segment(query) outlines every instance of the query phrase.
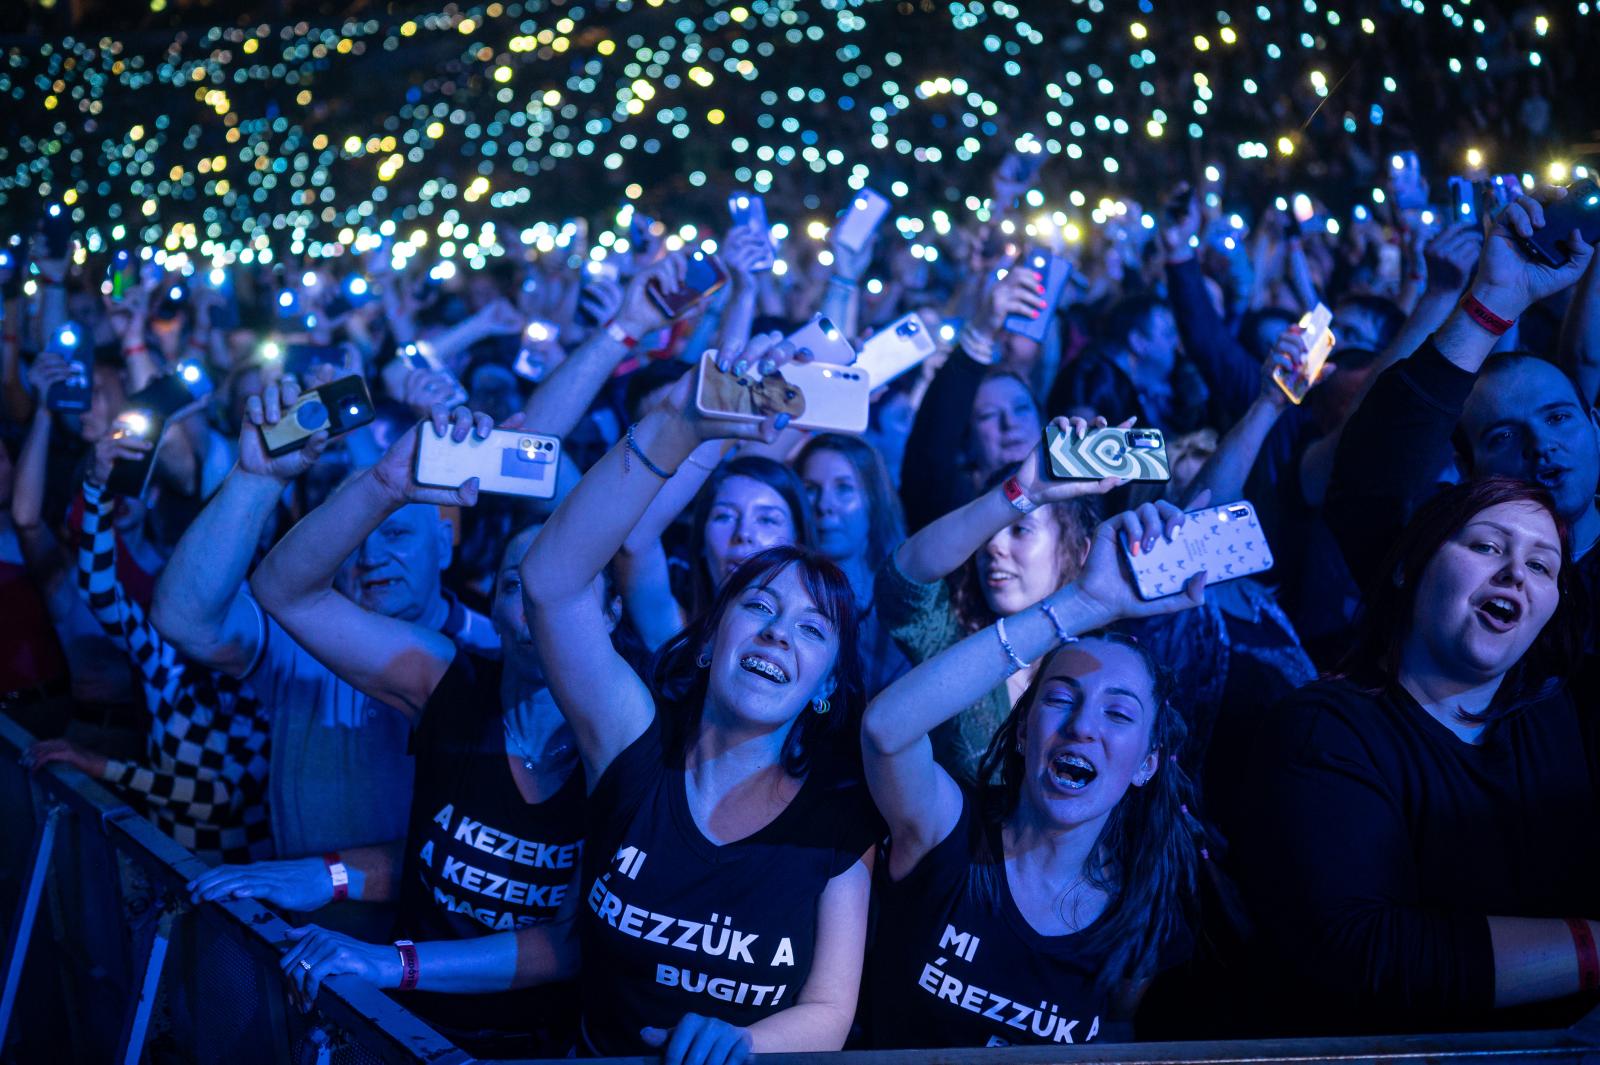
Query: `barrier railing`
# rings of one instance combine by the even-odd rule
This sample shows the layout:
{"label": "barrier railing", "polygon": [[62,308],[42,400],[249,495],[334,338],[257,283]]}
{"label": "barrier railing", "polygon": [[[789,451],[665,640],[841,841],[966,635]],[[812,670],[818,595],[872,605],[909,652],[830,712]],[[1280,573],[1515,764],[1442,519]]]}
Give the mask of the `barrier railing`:
{"label": "barrier railing", "polygon": [[[183,885],[206,866],[111,792],[74,769],[56,766],[31,778],[17,760],[32,738],[10,718],[0,714],[0,907],[9,918],[0,954],[0,1060],[19,1063],[182,1062],[281,1065],[473,1065],[474,1060],[379,990],[355,977],[328,979],[310,1014],[292,1004],[276,965],[289,925],[273,912],[249,900],[190,906]],[[762,1065],[1048,1065],[1055,1063],[1164,1062],[1222,1065],[1284,1061],[1307,1063],[1386,1063],[1534,1062],[1557,1065],[1600,1062],[1599,1010],[1568,1030],[1355,1038],[1121,1044],[973,1050],[887,1051],[761,1055]],[[658,1065],[659,1059],[630,1059],[630,1065]]]}

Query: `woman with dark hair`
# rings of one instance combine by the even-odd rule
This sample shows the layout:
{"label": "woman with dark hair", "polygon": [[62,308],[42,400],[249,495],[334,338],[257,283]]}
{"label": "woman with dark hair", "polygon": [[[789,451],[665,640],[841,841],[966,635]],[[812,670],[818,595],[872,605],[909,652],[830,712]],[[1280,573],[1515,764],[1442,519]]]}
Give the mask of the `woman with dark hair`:
{"label": "woman with dark hair", "polygon": [[[604,617],[586,590],[675,470],[704,439],[726,436],[771,440],[786,421],[781,414],[759,425],[702,419],[693,411],[690,376],[587,473],[550,520],[521,565],[529,615],[558,705],[573,729],[589,787],[589,829],[581,885],[580,1053],[633,1056],[660,1047],[673,1065],[736,1065],[752,1052],[829,1050],[842,1047],[855,1010],[866,930],[871,852],[882,831],[859,777],[858,723],[863,701],[852,588],[837,566],[801,547],[776,546],[744,560],[723,583],[709,609],[661,649],[650,685],[633,672],[604,639]],[[784,359],[764,336],[751,344],[746,357]]]}
{"label": "woman with dark hair", "polygon": [[851,582],[860,616],[860,640],[868,697],[874,696],[911,666],[880,620],[873,603],[874,577],[881,564],[905,537],[898,499],[882,459],[874,447],[859,438],[837,434],[823,434],[806,443],[795,463],[815,511],[817,550],[841,568]]}
{"label": "woman with dark hair", "polygon": [[1362,634],[1342,675],[1309,685],[1282,703],[1255,743],[1249,810],[1233,828],[1238,876],[1268,949],[1278,1017],[1300,1032],[1498,1028],[1565,1023],[1593,1002],[1573,996],[1600,987],[1593,921],[1600,884],[1600,821],[1592,728],[1566,688],[1577,644],[1568,592],[1570,540],[1545,489],[1502,477],[1449,487],[1419,509],[1393,547],[1365,604]]}
{"label": "woman with dark hair", "polygon": [[[1196,575],[1181,594],[1150,602],[1141,600],[1123,573],[1118,536],[1133,544],[1171,534],[1184,520],[1177,508],[1162,501],[1101,524],[1078,579],[924,662],[873,701],[863,723],[864,762],[872,794],[889,825],[887,902],[880,909],[873,1038],[880,1047],[929,1047],[1072,1043],[1131,1036],[1131,1013],[1152,976],[1180,959],[1189,942],[1202,830],[1189,811],[1194,789],[1172,756],[1184,739],[1184,723],[1167,698],[1169,685],[1150,654],[1128,637],[1097,631],[1121,618],[1162,614],[1195,606],[1203,600],[1204,574]],[[985,756],[977,790],[965,789],[935,761],[930,732],[1025,666],[1037,660],[1035,677],[995,735]]]}
{"label": "woman with dark hair", "polygon": [[[1114,477],[1097,482],[1049,480],[1044,474],[1046,459],[1041,439],[1009,478],[999,473],[982,495],[917,532],[886,559],[876,578],[875,603],[882,622],[913,664],[923,663],[995,620],[1027,610],[1074,579],[1084,563],[1098,514],[1094,498],[1122,483]],[[984,691],[962,712],[940,722],[933,739],[937,761],[964,783],[976,782],[979,762],[998,728],[1034,676],[1025,669]],[[1090,426],[1083,419],[1058,419],[1055,424],[1081,436]],[[960,569],[954,592],[945,578]]]}

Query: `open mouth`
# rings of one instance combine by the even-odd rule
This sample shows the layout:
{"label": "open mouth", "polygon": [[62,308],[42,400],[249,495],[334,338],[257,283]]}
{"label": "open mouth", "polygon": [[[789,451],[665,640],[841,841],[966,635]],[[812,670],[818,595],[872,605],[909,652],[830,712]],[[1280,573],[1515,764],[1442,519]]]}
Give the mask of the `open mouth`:
{"label": "open mouth", "polygon": [[1553,489],[1563,480],[1568,472],[1568,468],[1551,466],[1540,468],[1535,475],[1535,479],[1543,486]]}
{"label": "open mouth", "polygon": [[377,579],[371,579],[362,581],[361,586],[365,591],[381,591],[400,583],[399,578],[381,578]]}
{"label": "open mouth", "polygon": [[1477,613],[1481,621],[1494,632],[1506,632],[1513,628],[1520,619],[1522,611],[1521,604],[1514,600],[1503,596],[1493,596],[1477,604]]}
{"label": "open mouth", "polygon": [[1049,768],[1050,776],[1055,783],[1068,790],[1081,790],[1089,785],[1099,773],[1092,763],[1080,755],[1072,753],[1062,753],[1052,757]]}
{"label": "open mouth", "polygon": [[789,682],[788,674],[774,662],[756,655],[746,655],[740,659],[739,665],[744,670],[776,684],[785,684]]}
{"label": "open mouth", "polygon": [[984,583],[991,588],[1000,588],[1017,579],[1016,575],[1006,571],[992,570],[984,576]]}

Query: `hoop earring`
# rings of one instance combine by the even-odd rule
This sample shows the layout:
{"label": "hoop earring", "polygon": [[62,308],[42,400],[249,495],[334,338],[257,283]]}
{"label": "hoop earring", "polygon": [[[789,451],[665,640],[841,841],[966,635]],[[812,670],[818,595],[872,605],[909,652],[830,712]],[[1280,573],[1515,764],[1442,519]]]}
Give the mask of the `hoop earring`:
{"label": "hoop earring", "polygon": [[825,715],[830,711],[831,707],[829,699],[825,697],[820,697],[813,701],[811,708],[819,717]]}
{"label": "hoop earring", "polygon": [[703,651],[697,660],[697,665],[702,669],[708,669],[711,664],[711,657],[709,651]]}

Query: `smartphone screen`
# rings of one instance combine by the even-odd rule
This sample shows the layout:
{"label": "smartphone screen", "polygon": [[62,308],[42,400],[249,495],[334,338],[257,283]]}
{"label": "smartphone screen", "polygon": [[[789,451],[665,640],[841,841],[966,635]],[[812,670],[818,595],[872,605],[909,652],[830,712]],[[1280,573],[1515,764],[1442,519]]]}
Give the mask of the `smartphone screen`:
{"label": "smartphone screen", "polygon": [[[148,484],[166,425],[166,418],[159,412],[134,406],[118,415],[111,428],[114,437],[136,436],[155,445],[139,459],[119,459],[114,462],[107,483],[107,489],[114,495],[133,498],[141,497]],[[129,397],[131,402],[137,397]]]}
{"label": "smartphone screen", "polygon": [[1415,150],[1393,153],[1390,160],[1391,182],[1398,208],[1402,210],[1420,209],[1427,206],[1427,190],[1422,175],[1419,159]]}
{"label": "smartphone screen", "polygon": [[1554,268],[1564,266],[1571,258],[1567,239],[1575,228],[1585,242],[1593,243],[1600,239],[1600,187],[1591,179],[1568,186],[1565,198],[1544,205],[1545,225],[1520,243],[1528,258]]}
{"label": "smartphone screen", "polygon": [[1451,176],[1449,180],[1452,213],[1451,224],[1466,223],[1473,225],[1480,224],[1481,217],[1478,210],[1476,185],[1470,180],[1460,176]]}

